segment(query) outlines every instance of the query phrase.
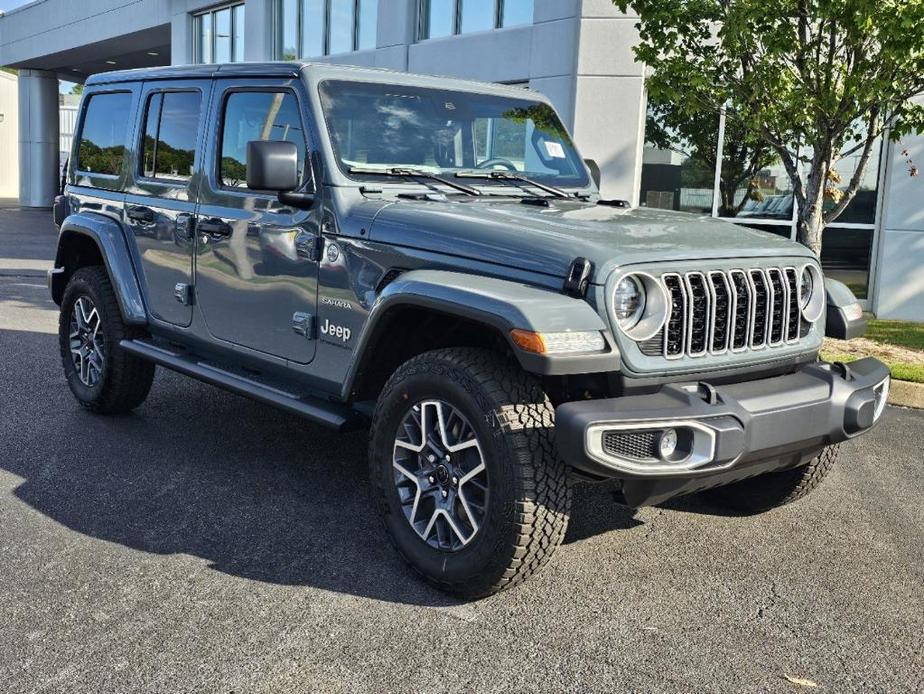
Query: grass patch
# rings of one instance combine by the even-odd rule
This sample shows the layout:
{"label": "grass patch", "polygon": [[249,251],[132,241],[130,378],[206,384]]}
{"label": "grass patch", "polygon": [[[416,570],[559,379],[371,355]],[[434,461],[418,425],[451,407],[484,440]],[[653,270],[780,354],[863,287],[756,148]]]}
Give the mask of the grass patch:
{"label": "grass patch", "polygon": [[[911,364],[899,362],[894,362],[877,355],[870,355],[881,359],[890,368],[893,378],[897,380],[908,381],[918,383],[924,383],[924,365],[918,364]],[[842,362],[847,363],[863,357],[856,355],[845,355],[826,352],[821,352],[822,359],[829,362]]]}
{"label": "grass patch", "polygon": [[924,324],[903,321],[870,319],[866,337],[869,339],[878,342],[906,347],[911,349],[924,350]]}

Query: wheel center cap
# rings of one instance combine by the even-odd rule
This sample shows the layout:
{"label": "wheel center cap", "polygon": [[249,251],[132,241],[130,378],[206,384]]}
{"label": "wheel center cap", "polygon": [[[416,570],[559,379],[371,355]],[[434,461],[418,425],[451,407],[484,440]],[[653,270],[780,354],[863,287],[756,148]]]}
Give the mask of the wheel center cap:
{"label": "wheel center cap", "polygon": [[446,484],[449,479],[449,472],[445,465],[440,464],[437,467],[435,472],[438,482],[442,485]]}

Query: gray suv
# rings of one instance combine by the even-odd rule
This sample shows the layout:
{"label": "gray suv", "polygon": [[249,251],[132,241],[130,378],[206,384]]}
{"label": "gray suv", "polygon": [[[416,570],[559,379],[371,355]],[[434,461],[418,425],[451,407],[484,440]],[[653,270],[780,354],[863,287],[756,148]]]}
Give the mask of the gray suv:
{"label": "gray suv", "polygon": [[815,487],[834,462],[837,444],[870,429],[883,412],[889,386],[889,370],[873,358],[846,365],[822,363],[817,356],[825,331],[846,338],[864,329],[858,303],[843,285],[825,281],[816,258],[801,246],[768,234],[696,216],[643,208],[600,197],[596,165],[582,159],[550,103],[540,94],[512,87],[330,65],[273,63],[182,67],[107,73],[86,84],[74,147],[54,213],[61,232],[49,289],[60,308],[60,348],[68,384],[81,405],[102,415],[128,412],[145,401],[158,365],[338,429],[369,430],[369,472],[374,499],[394,546],[420,575],[446,591],[474,598],[514,585],[540,568],[564,538],[573,481],[612,480],[625,504],[636,507],[699,491],[714,503],[754,513],[797,499]]}

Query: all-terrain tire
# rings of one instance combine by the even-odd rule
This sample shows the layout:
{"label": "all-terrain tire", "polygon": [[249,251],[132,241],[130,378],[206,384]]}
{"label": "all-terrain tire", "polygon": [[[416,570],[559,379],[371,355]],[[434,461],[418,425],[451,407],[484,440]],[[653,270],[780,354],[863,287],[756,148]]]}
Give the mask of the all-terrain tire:
{"label": "all-terrain tire", "polygon": [[[418,574],[440,589],[465,598],[481,598],[514,585],[538,571],[549,560],[564,537],[567,526],[571,492],[565,464],[558,457],[554,441],[554,409],[537,381],[517,367],[491,351],[469,348],[452,348],[430,351],[409,360],[395,371],[380,395],[372,421],[369,456],[371,487],[389,536],[399,553]],[[468,544],[453,551],[430,546],[409,523],[397,494],[394,461],[398,429],[415,406],[436,399],[449,404],[467,418],[480,447],[487,473],[489,494],[483,523]]]}
{"label": "all-terrain tire", "polygon": [[[59,345],[66,378],[71,391],[82,406],[98,414],[119,414],[128,412],[140,405],[147,397],[154,379],[155,365],[128,353],[120,348],[120,340],[143,336],[143,330],[125,324],[114,292],[106,271],[102,266],[89,266],[78,269],[70,278],[62,299],[59,321]],[[75,304],[82,297],[87,297],[98,312],[103,345],[105,350],[102,369],[97,382],[87,386],[81,379],[71,353],[71,322]]]}
{"label": "all-terrain tire", "polygon": [[818,486],[831,470],[838,456],[839,445],[832,445],[825,448],[807,464],[799,467],[767,473],[725,486],[703,492],[704,496],[711,502],[740,512],[754,514],[764,512],[800,499],[808,494]]}

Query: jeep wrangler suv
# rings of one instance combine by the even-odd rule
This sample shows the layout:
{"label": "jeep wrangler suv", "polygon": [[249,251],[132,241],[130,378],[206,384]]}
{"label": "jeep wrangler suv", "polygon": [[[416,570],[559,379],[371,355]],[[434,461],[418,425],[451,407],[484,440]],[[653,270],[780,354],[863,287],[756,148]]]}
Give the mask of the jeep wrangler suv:
{"label": "jeep wrangler suv", "polygon": [[75,143],[54,212],[61,232],[49,289],[60,308],[60,348],[69,388],[83,406],[102,415],[128,412],[145,401],[158,365],[335,428],[369,429],[369,472],[374,499],[394,546],[418,573],[442,589],[473,598],[514,585],[543,566],[565,536],[573,480],[614,480],[625,504],[635,507],[694,492],[744,512],[758,512],[802,497],[817,485],[833,464],[838,443],[867,431],[883,413],[890,381],[886,366],[870,358],[847,365],[822,363],[817,355],[826,329],[845,337],[863,329],[859,307],[845,286],[825,282],[816,257],[801,246],[768,234],[701,217],[631,206],[600,197],[595,164],[582,159],[550,103],[542,95],[512,87],[329,65],[274,63],[181,67],[106,73],[87,81]]}

